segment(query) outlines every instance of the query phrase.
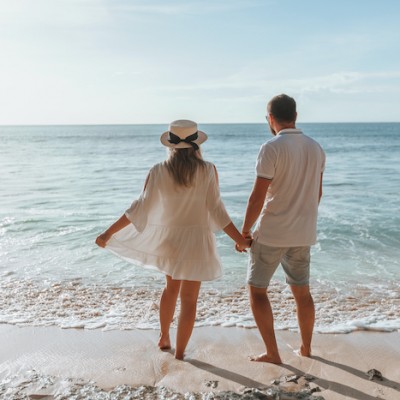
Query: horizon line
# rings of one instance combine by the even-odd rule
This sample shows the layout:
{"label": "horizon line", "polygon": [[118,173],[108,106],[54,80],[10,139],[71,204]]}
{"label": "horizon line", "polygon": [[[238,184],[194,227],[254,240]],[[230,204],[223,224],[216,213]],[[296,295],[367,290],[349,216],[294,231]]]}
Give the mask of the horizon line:
{"label": "horizon line", "polygon": [[[39,127],[76,126],[122,126],[145,125],[169,125],[169,123],[44,123],[42,124],[0,124],[0,127]],[[329,121],[322,122],[308,121],[302,121],[296,123],[300,125],[303,124],[395,124],[400,123],[400,121],[339,121],[335,122]],[[201,122],[203,123],[198,123],[198,125],[264,125],[266,122]]]}

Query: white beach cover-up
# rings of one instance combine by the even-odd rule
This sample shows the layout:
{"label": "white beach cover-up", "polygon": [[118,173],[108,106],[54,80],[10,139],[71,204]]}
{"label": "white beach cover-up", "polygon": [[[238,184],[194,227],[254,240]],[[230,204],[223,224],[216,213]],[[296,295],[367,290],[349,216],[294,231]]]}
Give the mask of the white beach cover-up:
{"label": "white beach cover-up", "polygon": [[206,162],[206,167],[197,170],[193,186],[188,188],[176,185],[163,162],[151,167],[146,187],[138,198],[124,214],[132,223],[115,234],[111,238],[107,243],[106,248],[123,259],[134,264],[157,270],[171,276],[173,279],[201,281],[213,280],[221,276],[221,262],[216,249],[215,231],[221,230],[232,222],[221,199],[215,169],[213,164]]}

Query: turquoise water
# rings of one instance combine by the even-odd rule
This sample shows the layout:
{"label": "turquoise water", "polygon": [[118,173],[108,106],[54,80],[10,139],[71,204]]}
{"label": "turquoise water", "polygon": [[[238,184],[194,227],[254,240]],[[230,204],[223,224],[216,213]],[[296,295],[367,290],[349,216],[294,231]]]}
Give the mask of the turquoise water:
{"label": "turquoise water", "polygon": [[[116,220],[139,194],[149,167],[166,157],[166,150],[158,141],[166,125],[129,125],[123,126],[84,126],[0,127],[1,196],[0,201],[0,275],[2,282],[15,290],[22,290],[18,283],[40,286],[78,282],[82,286],[144,288],[159,289],[163,283],[163,277],[125,263],[94,244],[95,237]],[[299,124],[305,133],[319,141],[327,155],[327,165],[324,177],[324,193],[320,208],[317,246],[313,246],[312,281],[314,287],[325,287],[338,293],[354,296],[355,287],[367,291],[378,304],[384,292],[395,298],[392,308],[398,304],[400,269],[400,203],[399,199],[400,177],[400,124]],[[204,158],[215,163],[219,172],[222,197],[234,222],[240,227],[254,179],[255,161],[260,145],[271,137],[266,124],[208,124],[199,126],[209,134],[209,140],[202,146]],[[215,290],[229,294],[245,286],[246,255],[235,253],[230,239],[219,232],[218,244],[224,267],[223,279],[205,285],[206,290]],[[277,280],[283,282],[283,274],[278,272]]]}

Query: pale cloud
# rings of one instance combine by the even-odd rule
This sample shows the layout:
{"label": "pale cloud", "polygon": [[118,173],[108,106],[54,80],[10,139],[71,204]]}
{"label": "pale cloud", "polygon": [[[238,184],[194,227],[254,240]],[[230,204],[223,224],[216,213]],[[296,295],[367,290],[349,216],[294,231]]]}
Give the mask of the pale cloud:
{"label": "pale cloud", "polygon": [[124,14],[125,17],[134,18],[141,14],[149,15],[201,15],[232,10],[249,9],[264,5],[266,0],[232,0],[228,2],[224,0],[184,1],[175,1],[113,0],[20,0],[12,1],[0,0],[0,22],[8,25],[13,24],[34,24],[41,23],[57,25],[61,24],[84,25],[106,21],[118,14]]}
{"label": "pale cloud", "polygon": [[149,14],[174,15],[200,15],[212,13],[217,13],[222,11],[246,9],[259,6],[266,2],[254,0],[233,0],[229,1],[221,0],[216,0],[212,1],[180,1],[170,2],[132,1],[117,1],[113,3],[108,3],[107,6],[114,11]]}
{"label": "pale cloud", "polygon": [[390,71],[386,72],[341,72],[328,75],[309,78],[305,79],[295,80],[288,84],[292,84],[294,89],[303,93],[309,93],[325,91],[329,91],[333,93],[376,93],[386,91],[392,87],[396,79],[400,79],[400,71]]}
{"label": "pale cloud", "polygon": [[0,0],[0,5],[1,9],[0,16],[0,24],[4,27],[18,27],[22,28],[37,27],[56,26],[60,27],[65,26],[89,26],[102,23],[109,19],[109,13],[103,1],[91,0],[16,0],[14,1]]}
{"label": "pale cloud", "polygon": [[263,90],[267,88],[275,90],[284,89],[289,92],[306,93],[324,92],[329,91],[335,93],[369,93],[380,92],[391,87],[396,79],[400,79],[400,71],[376,72],[364,72],[348,71],[324,75],[300,78],[291,78],[283,77],[271,79],[254,79],[255,74],[246,74],[245,76],[238,74],[213,80],[200,81],[194,84],[186,85],[171,85],[161,86],[160,89],[170,92],[201,92],[235,90],[246,90],[251,92]]}

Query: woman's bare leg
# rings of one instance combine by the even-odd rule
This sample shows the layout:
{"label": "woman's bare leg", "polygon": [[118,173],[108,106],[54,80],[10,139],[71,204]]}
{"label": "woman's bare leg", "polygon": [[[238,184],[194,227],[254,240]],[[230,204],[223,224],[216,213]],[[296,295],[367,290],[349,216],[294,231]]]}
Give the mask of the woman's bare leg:
{"label": "woman's bare leg", "polygon": [[158,345],[161,350],[166,350],[171,348],[169,333],[169,329],[174,315],[176,304],[177,299],[179,292],[181,284],[181,280],[173,280],[171,276],[166,275],[166,285],[162,293],[160,301],[160,308],[159,312],[161,333]]}
{"label": "woman's bare leg", "polygon": [[176,342],[175,358],[179,359],[183,359],[185,350],[193,330],[196,315],[197,301],[201,283],[197,281],[182,281],[180,290],[181,308],[179,318]]}

